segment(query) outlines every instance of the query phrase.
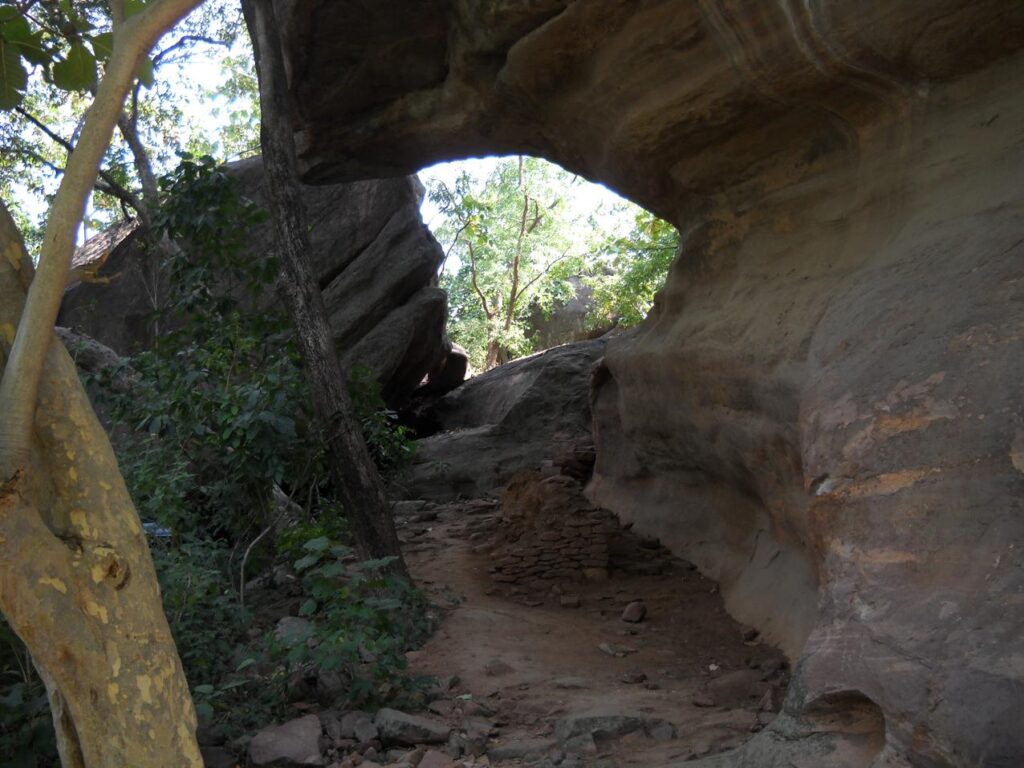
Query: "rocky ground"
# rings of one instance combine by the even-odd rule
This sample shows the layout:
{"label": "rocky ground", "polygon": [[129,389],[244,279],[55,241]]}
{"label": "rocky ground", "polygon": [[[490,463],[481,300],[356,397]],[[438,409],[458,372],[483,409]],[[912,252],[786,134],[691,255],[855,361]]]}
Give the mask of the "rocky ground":
{"label": "rocky ground", "polygon": [[714,583],[652,541],[623,530],[611,539],[606,575],[589,573],[589,581],[572,578],[539,579],[530,585],[497,580],[496,556],[510,521],[497,499],[487,498],[440,505],[415,501],[400,502],[396,510],[407,559],[416,579],[437,605],[449,606],[439,629],[422,649],[409,654],[412,672],[437,678],[426,712],[406,713],[385,709],[374,714],[333,712],[309,715],[258,735],[248,749],[253,765],[327,765],[342,768],[375,763],[398,767],[447,768],[466,766],[665,766],[739,746],[773,719],[788,681],[788,667],[780,653],[726,615]]}

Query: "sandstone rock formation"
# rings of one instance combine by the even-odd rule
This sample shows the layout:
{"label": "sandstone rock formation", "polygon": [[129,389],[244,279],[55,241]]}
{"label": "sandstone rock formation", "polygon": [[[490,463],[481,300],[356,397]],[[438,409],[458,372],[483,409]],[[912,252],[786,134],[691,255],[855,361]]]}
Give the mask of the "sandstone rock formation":
{"label": "sandstone rock formation", "polygon": [[[1017,0],[894,0],[884,3],[723,0],[627,2],[608,0],[477,3],[402,0],[378,6],[346,0],[312,5],[283,0],[302,163],[310,181],[408,172],[434,161],[489,152],[538,154],[611,186],[678,225],[685,246],[651,317],[636,333],[611,341],[595,389],[597,468],[590,492],[598,502],[659,536],[720,581],[729,609],[800,659],[782,717],[740,753],[714,759],[713,765],[782,766],[792,750],[806,748],[810,765],[1012,766],[1024,756],[1024,674],[1019,639],[1024,631],[1024,424],[1020,383],[1024,363],[1024,226],[1021,221],[1024,169],[1024,5]],[[828,736],[846,716],[866,724],[863,738]]]}
{"label": "sandstone rock formation", "polygon": [[[446,336],[447,297],[436,283],[436,271],[444,254],[421,220],[418,209],[424,191],[415,177],[305,188],[304,195],[310,227],[312,267],[320,282],[332,330],[344,365],[367,365],[383,385],[386,400],[399,403],[418,386],[427,372],[445,360],[451,345]],[[85,262],[105,259],[97,275],[110,283],[78,283],[66,293],[59,322],[87,334],[124,354],[150,344],[147,317],[159,303],[160,283],[155,261],[139,252],[135,228],[120,226],[113,238],[105,232],[79,249],[79,271],[89,271]],[[258,157],[229,165],[229,172],[239,180],[241,193],[259,205],[264,205],[262,165]],[[246,234],[246,251],[259,259],[273,245],[272,223],[264,222]]]}
{"label": "sandstone rock formation", "polygon": [[402,481],[404,494],[410,498],[448,500],[463,496],[473,498],[492,491],[523,470],[537,470],[546,462],[586,481],[594,460],[590,424],[590,371],[606,349],[604,339],[563,346],[509,363],[469,380],[442,398],[430,409],[429,419],[437,433],[419,441],[410,476]]}

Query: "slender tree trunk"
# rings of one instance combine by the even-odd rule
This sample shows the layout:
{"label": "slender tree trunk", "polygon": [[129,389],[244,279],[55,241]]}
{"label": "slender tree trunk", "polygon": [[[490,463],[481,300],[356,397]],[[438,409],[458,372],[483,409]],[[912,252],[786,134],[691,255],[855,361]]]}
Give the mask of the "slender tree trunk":
{"label": "slender tree trunk", "polygon": [[[142,528],[104,430],[95,417],[71,360],[60,341],[51,339],[44,359],[28,454],[0,454],[0,609],[30,652],[48,691],[63,766],[67,768],[123,768],[130,765],[157,768],[201,768],[202,762],[194,736],[196,719],[185,677],[163,612],[158,583]],[[32,268],[7,211],[0,204],[0,365],[8,363],[9,345],[23,311]],[[7,403],[2,403],[3,419],[8,415]]]}
{"label": "slender tree trunk", "polygon": [[490,370],[500,364],[501,360],[501,354],[502,350],[498,341],[494,339],[488,340],[485,362],[485,369]]}
{"label": "slender tree trunk", "polygon": [[49,212],[36,273],[7,209],[0,203],[0,409],[0,609],[29,651],[48,690],[61,759],[74,768],[201,768],[202,762],[194,735],[196,719],[184,674],[163,612],[157,579],[139,519],[121,477],[109,443],[80,384],[73,363],[52,331],[68,276],[76,231],[139,61],[156,39],[202,0],[154,0],[128,19],[122,2],[111,2],[114,48]]}
{"label": "slender tree trunk", "polygon": [[358,552],[365,558],[394,557],[392,572],[407,576],[384,485],[369,452],[354,411],[327,322],[322,296],[309,263],[310,248],[305,213],[298,186],[295,156],[281,42],[273,4],[268,0],[241,0],[254,50],[260,89],[262,121],[261,138],[267,195],[276,230],[277,246],[282,265],[279,287],[293,322],[300,350],[306,365],[316,411],[326,436],[332,477],[350,523]]}

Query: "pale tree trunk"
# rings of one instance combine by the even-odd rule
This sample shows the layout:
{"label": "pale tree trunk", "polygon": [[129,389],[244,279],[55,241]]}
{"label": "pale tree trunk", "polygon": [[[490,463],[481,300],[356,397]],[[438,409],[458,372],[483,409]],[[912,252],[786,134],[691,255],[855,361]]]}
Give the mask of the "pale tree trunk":
{"label": "pale tree trunk", "polygon": [[0,206],[0,414],[0,610],[28,649],[48,689],[62,762],[76,768],[200,768],[202,762],[194,735],[195,715],[183,671],[163,612],[157,579],[139,519],[120,475],[109,441],[91,408],[71,360],[52,332],[70,267],[75,235],[98,169],[139,62],[158,37],[198,4],[201,0],[155,0],[126,20],[123,0],[112,0],[113,51],[48,215],[38,269],[34,276],[30,260],[6,207]]}
{"label": "pale tree trunk", "polygon": [[[90,768],[154,766],[199,768],[202,764],[194,738],[195,716],[185,678],[163,611],[157,580],[142,529],[106,435],[91,408],[72,361],[59,341],[53,339],[45,356],[28,462],[0,464],[0,610],[28,648],[49,692],[63,765]],[[22,256],[17,270],[10,256],[18,252],[5,211],[0,211],[0,246],[0,329],[9,344],[24,305],[24,287],[32,265]],[[0,362],[6,363],[5,355],[0,344]]]}
{"label": "pale tree trunk", "polygon": [[281,45],[273,4],[268,0],[242,0],[242,5],[254,50],[260,89],[262,122],[261,137],[265,183],[271,216],[275,224],[277,250],[283,264],[278,286],[287,307],[306,368],[317,416],[326,438],[331,477],[350,524],[357,551],[365,558],[394,558],[390,571],[408,578],[383,482],[368,450],[349,395],[327,320],[322,297],[309,262],[310,248],[306,218],[298,184]]}

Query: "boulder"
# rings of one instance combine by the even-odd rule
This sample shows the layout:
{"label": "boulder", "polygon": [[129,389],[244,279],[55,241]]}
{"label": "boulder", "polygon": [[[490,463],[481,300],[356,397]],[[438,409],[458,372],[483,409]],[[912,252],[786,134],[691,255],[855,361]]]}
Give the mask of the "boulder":
{"label": "boulder", "polygon": [[[1024,5],[1017,0],[892,0],[884,3],[826,0],[812,3],[556,1],[492,3],[396,0],[383,8],[353,0],[313,4],[280,3],[303,175],[321,181],[404,173],[450,157],[517,152],[541,155],[623,193],[679,226],[684,245],[649,318],[640,328],[610,341],[594,382],[596,465],[590,496],[717,579],[728,610],[798,662],[783,714],[738,752],[701,765],[815,765],[843,739],[850,765],[1011,766],[1024,754],[1024,668],[1012,660],[1024,623],[1021,522],[1024,481],[1024,346],[1020,342],[1024,320],[1024,140]],[[460,468],[471,465],[490,483],[497,475],[486,456],[489,427],[473,426],[449,444],[448,457],[459,472],[447,493],[474,492],[482,485]],[[857,721],[859,737],[840,734],[837,723]]]}
{"label": "boulder", "polygon": [[444,723],[427,717],[413,715],[389,708],[383,708],[377,712],[374,722],[379,732],[381,741],[386,745],[413,746],[419,744],[441,744],[446,742],[452,729]]}
{"label": "boulder", "polygon": [[643,621],[647,614],[646,604],[639,600],[635,600],[626,605],[621,615],[621,620],[630,623],[638,623]]}
{"label": "boulder", "polygon": [[460,495],[475,497],[503,484],[520,471],[537,469],[545,460],[564,466],[581,479],[588,478],[594,455],[590,427],[590,371],[605,349],[605,340],[594,340],[560,347],[511,362],[471,379],[438,400],[428,417],[440,431],[418,441],[416,454],[402,493],[411,498],[450,500]]}
{"label": "boulder", "polygon": [[320,739],[322,731],[320,720],[317,715],[308,715],[277,726],[268,727],[256,733],[249,745],[249,757],[251,765],[255,767],[262,766],[277,768],[300,768],[324,765],[320,749]]}
{"label": "boulder", "polygon": [[[391,405],[400,404],[419,386],[425,375],[445,360],[451,345],[445,333],[448,297],[437,285],[436,272],[444,253],[420,218],[419,206],[424,190],[415,176],[393,179],[302,188],[310,228],[311,264],[323,294],[328,320],[344,367],[366,366],[382,384],[384,397]],[[76,274],[92,271],[102,282],[79,282],[68,289],[63,302],[59,320],[125,355],[148,347],[154,342],[148,316],[154,311],[156,260],[139,247],[139,227],[120,224],[85,243],[76,255]],[[227,165],[228,172],[239,181],[240,193],[260,206],[265,205],[261,159],[256,157]],[[255,225],[246,235],[244,248],[255,260],[263,257],[274,240],[272,221]],[[277,303],[277,297],[271,296],[263,300]]]}
{"label": "boulder", "polygon": [[615,328],[615,321],[607,319],[595,327],[590,324],[596,306],[592,288],[584,282],[582,276],[570,276],[567,281],[572,290],[571,297],[563,301],[555,301],[552,307],[546,311],[536,304],[531,306],[525,333],[533,342],[538,349],[546,349],[561,345],[599,337]]}

